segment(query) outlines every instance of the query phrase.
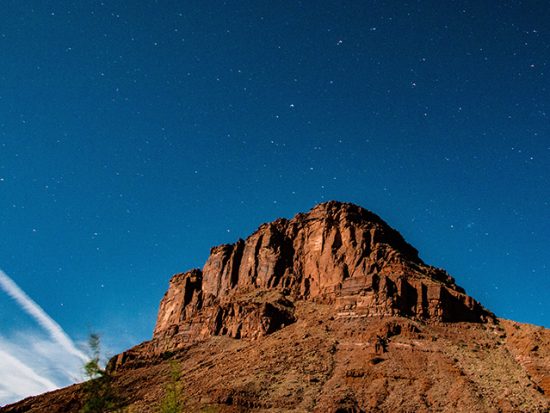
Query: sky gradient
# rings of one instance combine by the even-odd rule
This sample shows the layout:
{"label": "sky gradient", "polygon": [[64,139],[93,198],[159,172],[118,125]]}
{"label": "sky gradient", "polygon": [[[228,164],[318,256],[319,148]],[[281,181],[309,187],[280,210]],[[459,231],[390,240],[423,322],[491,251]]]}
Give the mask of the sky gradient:
{"label": "sky gradient", "polygon": [[[415,246],[426,263],[445,268],[467,292],[499,316],[550,327],[550,118],[550,5],[545,1],[417,1],[411,2],[381,1],[127,2],[5,1],[0,24],[0,267],[77,342],[98,331],[108,352],[115,353],[151,337],[158,306],[172,274],[203,265],[212,246],[246,237],[262,223],[308,210],[317,203],[332,199],[356,203],[378,214]],[[6,293],[0,293],[0,350],[8,351],[14,343],[44,341],[39,328]]]}

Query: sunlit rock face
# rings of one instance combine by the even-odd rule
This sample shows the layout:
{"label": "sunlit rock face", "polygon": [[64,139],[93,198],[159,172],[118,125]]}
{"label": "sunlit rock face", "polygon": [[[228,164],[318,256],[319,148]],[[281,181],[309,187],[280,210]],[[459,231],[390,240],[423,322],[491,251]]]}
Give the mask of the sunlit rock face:
{"label": "sunlit rock face", "polygon": [[424,264],[415,248],[408,244],[399,233],[390,227],[378,216],[356,205],[331,201],[317,206],[307,213],[296,215],[292,220],[282,219],[263,225],[245,240],[212,248],[211,253],[202,270],[196,269],[174,276],[161,303],[154,335],[155,339],[179,336],[177,342],[188,342],[214,335],[226,335],[237,338],[257,338],[273,332],[295,321],[295,305],[301,301],[310,301],[332,305],[334,318],[349,318],[403,316],[420,320],[442,322],[465,321],[483,322],[494,317],[463,291],[445,271]]}

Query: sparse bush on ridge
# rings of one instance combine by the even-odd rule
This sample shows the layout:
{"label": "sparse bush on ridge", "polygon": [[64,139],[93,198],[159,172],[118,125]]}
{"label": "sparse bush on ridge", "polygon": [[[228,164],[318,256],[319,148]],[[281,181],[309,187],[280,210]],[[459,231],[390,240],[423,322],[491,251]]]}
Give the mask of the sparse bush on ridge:
{"label": "sparse bush on ridge", "polygon": [[91,358],[84,366],[85,377],[88,379],[83,385],[84,392],[85,392],[84,403],[79,413],[95,413],[122,412],[118,405],[118,400],[112,387],[112,377],[101,365],[101,354],[100,337],[96,334],[90,334],[88,344],[91,354]]}
{"label": "sparse bush on ridge", "polygon": [[[131,406],[122,407],[120,398],[117,396],[112,384],[113,380],[113,376],[102,366],[101,357],[101,347],[99,335],[94,333],[89,335],[88,344],[90,355],[90,359],[84,366],[84,374],[87,381],[83,383],[84,397],[83,399],[84,403],[79,413],[132,413],[135,409]],[[165,385],[163,398],[158,402],[158,413],[187,413],[180,381],[181,375],[180,368],[176,361],[171,361],[169,379]],[[200,411],[210,412],[218,410],[217,409],[206,408]]]}

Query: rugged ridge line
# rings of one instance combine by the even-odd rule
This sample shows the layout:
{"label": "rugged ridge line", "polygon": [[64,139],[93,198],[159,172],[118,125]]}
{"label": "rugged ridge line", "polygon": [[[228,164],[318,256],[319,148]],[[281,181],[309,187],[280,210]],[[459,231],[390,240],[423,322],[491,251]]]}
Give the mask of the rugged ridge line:
{"label": "rugged ridge line", "polygon": [[493,315],[456,285],[454,279],[443,270],[426,265],[419,257],[417,250],[406,242],[400,234],[372,212],[353,204],[331,201],[316,206],[307,213],[297,215],[290,220],[281,219],[262,225],[246,239],[212,248],[204,267],[175,275],[170,281],[170,286],[161,302],[153,339],[173,343],[189,343],[214,335],[226,335],[231,337],[255,339],[275,331],[295,321],[294,303],[302,300],[333,305],[335,318],[399,316],[433,322],[455,322],[460,321],[483,322],[494,319]]}
{"label": "rugged ridge line", "polygon": [[[327,202],[289,220],[281,219],[262,225],[245,240],[213,248],[204,268],[174,275],[160,305],[154,337],[110,359],[105,382],[111,385],[119,408],[133,412],[154,413],[161,409],[169,389],[181,389],[180,399],[186,411],[251,412],[373,413],[378,412],[548,412],[550,407],[550,330],[497,318],[464,292],[445,271],[426,265],[400,234],[371,212],[351,204]],[[79,412],[88,396],[86,384],[77,384],[0,408],[1,413]]]}

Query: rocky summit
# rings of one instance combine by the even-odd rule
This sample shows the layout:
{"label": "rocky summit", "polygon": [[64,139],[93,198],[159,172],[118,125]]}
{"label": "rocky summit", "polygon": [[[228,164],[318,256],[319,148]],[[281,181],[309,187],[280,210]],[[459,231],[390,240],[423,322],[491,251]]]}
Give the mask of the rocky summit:
{"label": "rocky summit", "polygon": [[[171,389],[177,388],[182,412],[440,412],[547,412],[550,408],[550,329],[499,319],[470,296],[443,270],[424,264],[414,247],[376,215],[356,205],[332,201],[315,206],[310,212],[262,225],[246,239],[213,248],[204,267],[174,275],[161,302],[152,339],[112,358],[107,367],[120,412],[158,412]],[[78,412],[87,396],[84,386],[78,384],[3,407],[1,412]]]}
{"label": "rocky summit", "polygon": [[484,322],[495,317],[464,292],[445,271],[425,265],[420,259],[416,250],[376,215],[356,205],[331,202],[317,206],[307,214],[300,214],[290,220],[282,219],[263,225],[247,239],[213,248],[203,270],[196,269],[173,277],[167,292],[161,303],[154,338],[158,340],[165,339],[186,343],[202,339],[208,336],[226,335],[230,337],[256,339],[276,331],[296,321],[295,304],[305,301],[329,305],[334,309],[334,318],[342,319],[401,316],[424,321],[463,321]]}

